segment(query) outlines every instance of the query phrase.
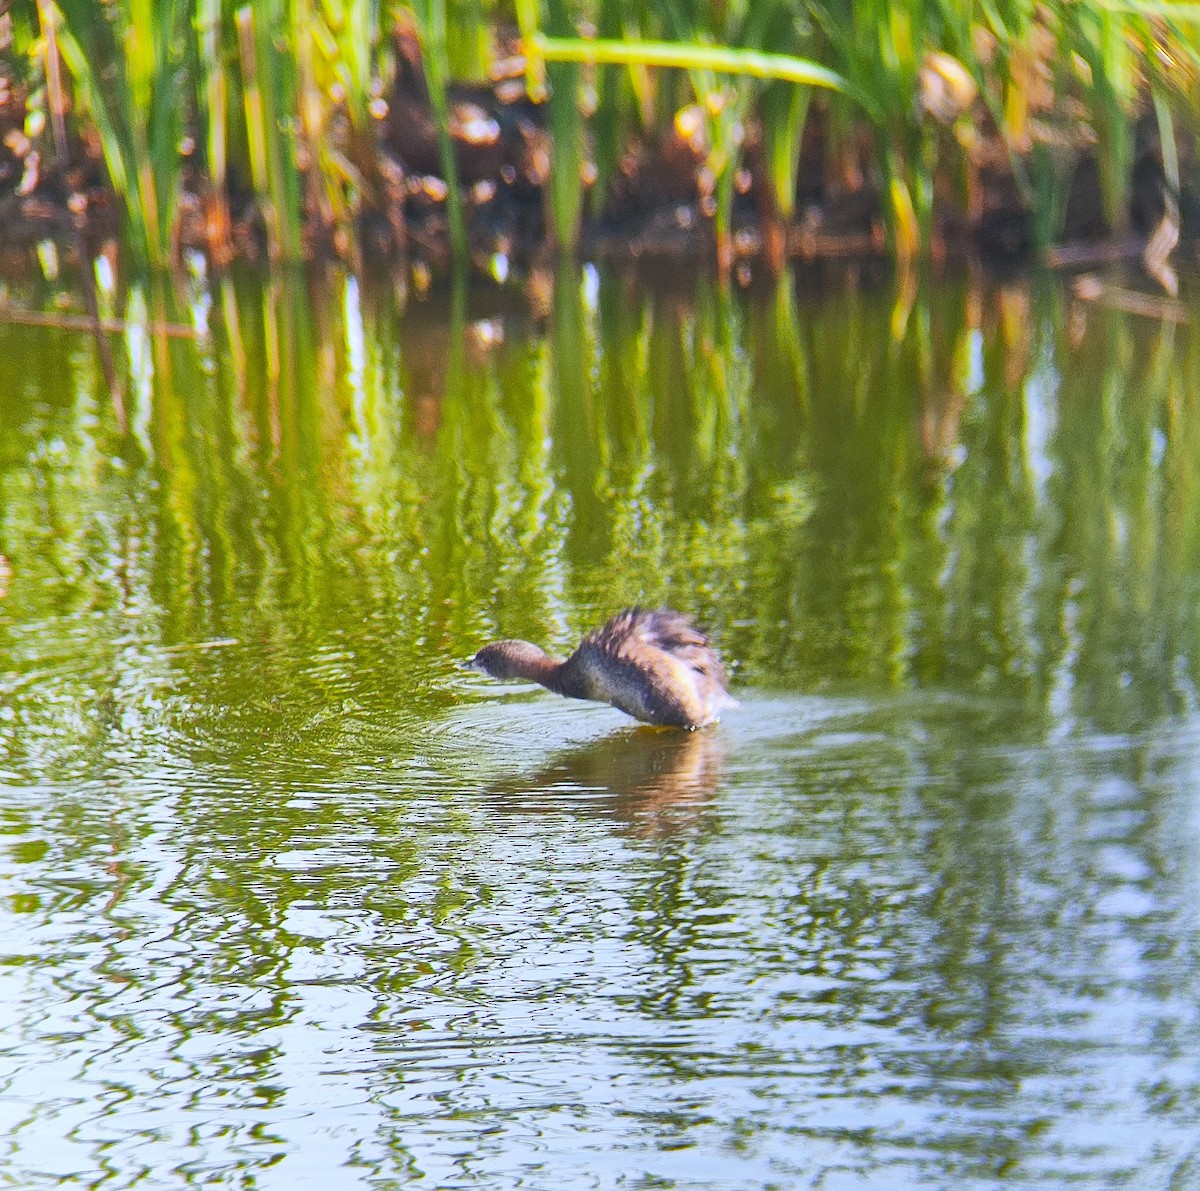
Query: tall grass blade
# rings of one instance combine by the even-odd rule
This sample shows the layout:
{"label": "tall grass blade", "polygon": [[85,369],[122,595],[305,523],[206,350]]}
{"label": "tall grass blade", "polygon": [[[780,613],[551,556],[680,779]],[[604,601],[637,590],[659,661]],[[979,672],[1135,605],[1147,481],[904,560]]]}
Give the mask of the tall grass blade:
{"label": "tall grass blade", "polygon": [[[548,61],[546,68],[548,91],[548,123],[553,144],[548,191],[549,223],[556,247],[574,250],[578,243],[583,206],[584,120],[580,105],[581,72],[578,63],[555,59]],[[548,21],[551,32],[566,36],[573,26],[564,0],[547,0]]]}
{"label": "tall grass blade", "polygon": [[[596,210],[602,208],[613,182],[618,176],[621,156],[630,136],[636,134],[640,114],[633,99],[629,70],[603,70],[596,77],[597,105],[592,123],[593,135],[593,155],[596,167],[596,179],[592,190]],[[602,38],[619,40],[623,27],[621,0],[600,0],[598,31]]]}
{"label": "tall grass blade", "polygon": [[766,193],[763,215],[764,254],[770,268],[778,273],[787,257],[786,224],[794,219],[801,146],[812,97],[812,89],[806,86],[773,82],[764,89],[760,101]]}
{"label": "tall grass blade", "polygon": [[[61,14],[51,0],[37,0],[37,13],[43,39],[52,128],[56,149],[65,172],[69,178],[69,146],[65,123],[66,104],[63,85],[59,30]],[[80,218],[76,214],[71,221],[80,262],[87,313],[121,434],[127,431],[126,408],[123,389],[117,374],[110,344],[100,321],[94,266],[84,239]]]}
{"label": "tall grass blade", "polygon": [[451,251],[455,261],[464,262],[469,254],[462,192],[450,129],[450,108],[448,92],[450,73],[447,28],[446,0],[415,0],[413,11],[418,27],[418,34],[422,45],[427,87],[437,130],[438,148],[444,178],[447,185],[447,210]]}
{"label": "tall grass blade", "polygon": [[275,67],[273,45],[273,18],[279,15],[279,0],[269,5],[242,5],[235,13],[251,174],[262,212],[271,258],[295,261],[303,259],[298,167],[294,153],[287,153],[282,141],[281,121],[293,119],[292,97],[280,69]]}
{"label": "tall grass blade", "polygon": [[1128,19],[1125,14],[1111,10],[1082,6],[1072,12],[1074,38],[1078,53],[1088,69],[1092,118],[1097,134],[1096,156],[1099,169],[1101,198],[1105,220],[1112,235],[1123,235],[1129,229],[1134,136],[1131,114],[1135,91],[1132,51],[1127,39]]}
{"label": "tall grass blade", "polygon": [[857,91],[842,75],[813,61],[788,55],[721,46],[683,44],[658,41],[627,42],[610,40],[555,37],[536,34],[529,41],[530,48],[539,57],[548,61],[574,62],[584,64],[637,65],[710,70],[714,72],[766,79],[777,79],[840,91],[857,98]]}
{"label": "tall grass blade", "polygon": [[[153,7],[148,0],[115,0],[102,17],[81,0],[63,4],[66,26],[59,31],[59,49],[73,79],[77,98],[99,130],[102,152],[115,190],[125,199],[127,222],[135,254],[143,261],[159,268],[172,261],[182,174],[179,146],[183,133],[183,110],[178,99],[184,68],[183,0],[170,0]],[[103,79],[97,71],[106,64],[110,69]]]}
{"label": "tall grass blade", "polygon": [[789,221],[795,213],[795,197],[799,167],[799,151],[811,104],[812,92],[811,87],[800,85],[785,86],[773,84],[764,90],[761,103],[765,155],[769,179],[776,207],[781,217]]}
{"label": "tall grass blade", "polygon": [[580,72],[578,66],[570,63],[552,62],[547,65],[548,101],[548,123],[554,148],[551,160],[548,195],[551,226],[555,245],[572,251],[578,244],[583,206],[584,131],[582,114],[579,105]]}
{"label": "tall grass blade", "polygon": [[204,132],[207,172],[207,188],[203,196],[206,240],[209,252],[218,264],[228,263],[234,255],[231,221],[227,197],[229,145],[229,72],[225,61],[221,36],[222,24],[222,0],[199,0],[196,17],[198,83],[200,90],[198,106]]}
{"label": "tall grass blade", "polygon": [[484,80],[488,75],[491,41],[490,33],[491,17],[488,0],[447,0],[447,57],[449,77],[461,80]]}

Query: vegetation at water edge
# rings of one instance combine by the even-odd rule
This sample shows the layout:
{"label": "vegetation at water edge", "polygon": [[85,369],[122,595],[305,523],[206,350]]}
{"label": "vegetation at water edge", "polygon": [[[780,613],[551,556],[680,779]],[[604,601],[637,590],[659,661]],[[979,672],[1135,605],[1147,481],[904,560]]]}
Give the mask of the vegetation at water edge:
{"label": "vegetation at water edge", "polygon": [[903,262],[968,247],[1014,253],[1086,238],[1118,243],[1140,233],[1157,265],[1196,224],[1196,138],[1200,128],[1200,5],[1162,0],[1012,1],[832,0],[564,4],[563,0],[420,0],[396,7],[373,0],[39,0],[14,5],[0,20],[0,221],[7,246],[45,243],[75,224],[96,248],[117,235],[139,264],[164,267],[194,249],[219,264],[238,257],[392,259],[424,275],[456,256],[503,280],[514,262],[553,247],[639,254],[714,254],[724,268],[755,255],[778,267],[786,257],[888,251]]}

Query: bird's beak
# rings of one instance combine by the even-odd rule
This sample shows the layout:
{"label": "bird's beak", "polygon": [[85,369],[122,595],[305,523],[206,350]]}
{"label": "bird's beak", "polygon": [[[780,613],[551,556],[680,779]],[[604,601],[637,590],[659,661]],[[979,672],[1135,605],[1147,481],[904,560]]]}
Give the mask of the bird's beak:
{"label": "bird's beak", "polygon": [[459,668],[464,670],[481,671],[482,667],[478,664],[475,655],[470,658],[466,659],[459,663]]}

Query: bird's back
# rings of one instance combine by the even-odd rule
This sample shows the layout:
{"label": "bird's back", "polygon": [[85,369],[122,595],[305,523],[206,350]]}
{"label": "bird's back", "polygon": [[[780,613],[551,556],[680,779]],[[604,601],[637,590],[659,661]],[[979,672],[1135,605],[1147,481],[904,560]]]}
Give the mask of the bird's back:
{"label": "bird's back", "polygon": [[632,607],[619,613],[586,636],[564,666],[564,693],[605,701],[646,722],[692,728],[715,722],[723,708],[737,705],[727,692],[725,671],[708,638],[683,615],[670,609],[646,610]]}

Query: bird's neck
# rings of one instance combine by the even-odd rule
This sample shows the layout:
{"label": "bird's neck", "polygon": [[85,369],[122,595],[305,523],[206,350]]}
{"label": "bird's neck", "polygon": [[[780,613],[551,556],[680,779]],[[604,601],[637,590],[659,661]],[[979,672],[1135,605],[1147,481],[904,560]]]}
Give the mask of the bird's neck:
{"label": "bird's neck", "polygon": [[593,699],[597,697],[590,689],[585,665],[581,662],[577,652],[565,661],[552,664],[554,672],[551,680],[537,679],[554,692],[567,697],[581,699]]}
{"label": "bird's neck", "polygon": [[522,655],[514,668],[520,671],[518,676],[541,685],[556,693],[567,694],[563,687],[565,663],[546,654],[540,650],[532,649]]}

